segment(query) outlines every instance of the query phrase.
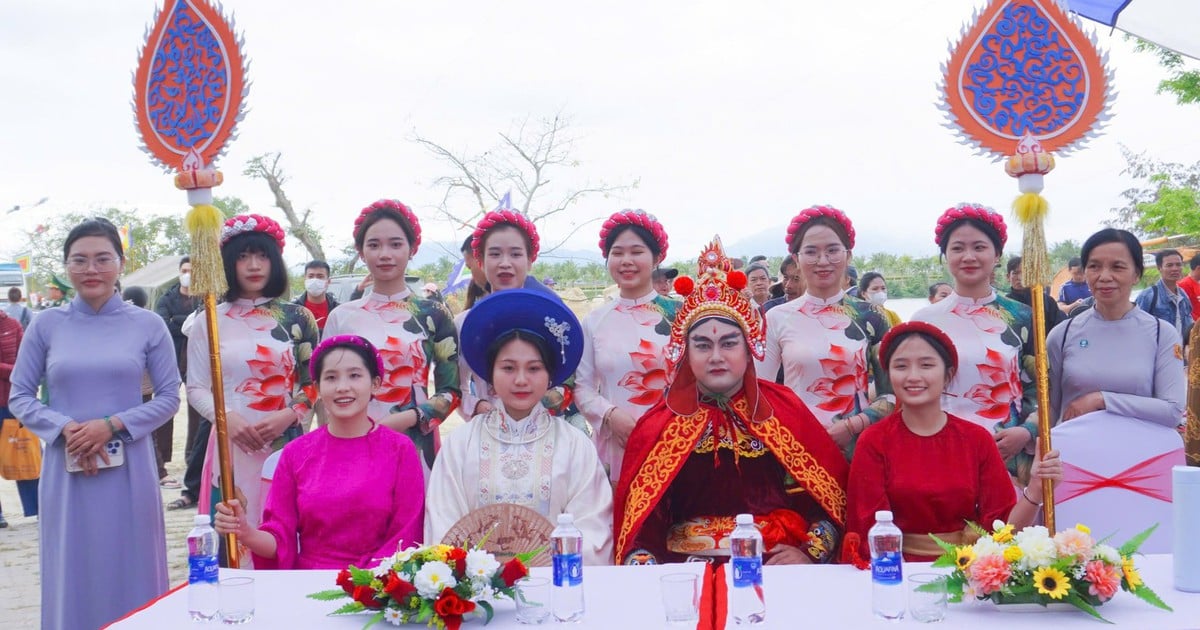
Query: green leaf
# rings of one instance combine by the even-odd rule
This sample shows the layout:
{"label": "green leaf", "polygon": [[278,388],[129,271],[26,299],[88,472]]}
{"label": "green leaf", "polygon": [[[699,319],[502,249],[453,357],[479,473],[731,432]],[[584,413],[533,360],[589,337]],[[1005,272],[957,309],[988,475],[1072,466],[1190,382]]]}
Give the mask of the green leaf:
{"label": "green leaf", "polygon": [[477,605],[485,611],[485,618],[484,625],[489,624],[495,614],[493,608],[489,602],[483,600],[477,601]]}
{"label": "green leaf", "polygon": [[352,579],[354,585],[359,586],[369,585],[372,580],[376,577],[372,571],[363,569],[359,569],[351,565],[349,569]]}
{"label": "green leaf", "polygon": [[414,620],[418,623],[424,623],[432,617],[434,613],[432,603],[427,600],[421,600],[420,607]]}
{"label": "green leaf", "polygon": [[940,578],[934,581],[922,584],[915,589],[917,592],[935,593],[939,593],[947,590],[949,581],[949,576],[941,576]]}
{"label": "green leaf", "polygon": [[981,537],[991,536],[989,535],[992,533],[985,529],[978,524],[972,521],[967,521],[967,526],[971,529]]}
{"label": "green leaf", "polygon": [[1090,604],[1085,601],[1074,592],[1070,592],[1063,598],[1066,602],[1071,604],[1083,611],[1106,623],[1113,623],[1099,614],[1097,610]]}
{"label": "green leaf", "polygon": [[1147,586],[1144,584],[1136,589],[1138,590],[1130,591],[1139,598],[1156,607],[1165,610],[1173,612],[1173,609],[1159,598],[1159,596]]}
{"label": "green leaf", "polygon": [[1123,556],[1129,556],[1137,552],[1140,547],[1144,542],[1157,528],[1157,523],[1148,529],[1136,535],[1120,547],[1117,551]]}
{"label": "green leaf", "polygon": [[371,618],[363,628],[363,630],[366,630],[375,624],[378,623],[384,619],[385,615],[384,611],[380,611],[371,617]]}
{"label": "green leaf", "polygon": [[931,565],[934,568],[957,567],[957,557],[952,557],[948,554],[944,554],[938,557]]}
{"label": "green leaf", "polygon": [[359,613],[365,610],[365,606],[357,601],[352,601],[332,612],[328,615],[339,615]]}
{"label": "green leaf", "polygon": [[310,594],[306,596],[308,598],[321,601],[330,601],[350,596],[342,589],[331,589]]}
{"label": "green leaf", "polygon": [[548,548],[548,545],[544,545],[531,551],[520,553],[515,555],[522,563],[528,566],[529,561],[540,554]]}

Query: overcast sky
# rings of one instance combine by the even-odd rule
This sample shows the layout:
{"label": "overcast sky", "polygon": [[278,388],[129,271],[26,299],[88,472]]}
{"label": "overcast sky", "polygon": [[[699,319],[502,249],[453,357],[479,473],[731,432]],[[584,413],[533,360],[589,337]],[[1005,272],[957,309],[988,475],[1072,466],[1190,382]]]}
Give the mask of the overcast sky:
{"label": "overcast sky", "polygon": [[[240,175],[250,156],[281,150],[291,198],[298,208],[312,207],[328,253],[349,242],[352,219],[361,207],[380,197],[396,197],[417,208],[428,240],[462,239],[462,233],[434,220],[433,208],[442,195],[430,182],[447,170],[409,140],[414,131],[458,149],[484,151],[516,120],[568,111],[574,118],[580,168],[554,175],[555,185],[641,180],[625,198],[592,198],[544,230],[548,242],[578,222],[630,206],[656,213],[671,235],[670,259],[691,258],[715,231],[729,244],[774,231],[781,254],[786,223],[802,207],[824,202],[844,209],[859,227],[859,254],[880,251],[933,254],[932,227],[941,211],[959,201],[978,201],[1006,210],[1017,187],[998,164],[971,154],[942,123],[936,88],[948,45],[978,2],[958,0],[819,2],[630,2],[470,2],[226,0],[245,38],[252,85],[239,137],[219,164],[227,180],[215,193],[241,197],[256,211],[279,216],[266,185]],[[115,206],[153,213],[186,212],[185,195],[140,151],[130,108],[131,72],[156,3],[149,0],[6,0],[0,7],[0,209],[49,197],[47,205],[0,216],[0,258],[20,252],[22,232],[58,213]],[[1195,163],[1197,108],[1154,93],[1163,72],[1151,58],[1100,26],[1119,94],[1106,133],[1082,151],[1060,158],[1044,193],[1052,205],[1048,239],[1085,239],[1121,202],[1119,192],[1127,187],[1119,144],[1164,160]],[[583,229],[568,246],[594,250],[597,225]]]}

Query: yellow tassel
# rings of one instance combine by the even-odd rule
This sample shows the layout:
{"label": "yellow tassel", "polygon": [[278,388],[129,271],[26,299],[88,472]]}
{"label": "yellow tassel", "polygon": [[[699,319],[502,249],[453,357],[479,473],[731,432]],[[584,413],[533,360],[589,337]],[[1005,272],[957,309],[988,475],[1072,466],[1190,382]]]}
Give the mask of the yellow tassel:
{"label": "yellow tassel", "polygon": [[185,218],[185,225],[191,236],[192,244],[191,256],[192,268],[192,282],[191,291],[195,294],[202,295],[211,293],[220,296],[226,292],[227,287],[220,250],[220,232],[224,222],[224,217],[220,210],[214,206],[206,204],[194,205]]}
{"label": "yellow tassel", "polygon": [[1018,196],[1013,203],[1014,213],[1023,229],[1022,266],[1023,285],[1029,287],[1039,284],[1047,284],[1049,280],[1050,265],[1044,228],[1044,221],[1049,209],[1048,201],[1038,193],[1029,192]]}

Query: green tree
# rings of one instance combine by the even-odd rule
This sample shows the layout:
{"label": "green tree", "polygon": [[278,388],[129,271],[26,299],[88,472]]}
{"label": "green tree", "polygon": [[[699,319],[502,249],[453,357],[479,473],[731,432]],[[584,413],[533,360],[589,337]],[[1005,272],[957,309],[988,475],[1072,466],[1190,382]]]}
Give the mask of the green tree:
{"label": "green tree", "polygon": [[1179,104],[1191,104],[1200,103],[1200,70],[1195,69],[1182,55],[1138,38],[1135,49],[1140,52],[1144,52],[1155,55],[1158,59],[1159,63],[1169,73],[1169,77],[1159,82],[1157,92],[1171,94],[1175,96]]}
{"label": "green tree", "polygon": [[1144,153],[1136,154],[1125,147],[1121,148],[1128,164],[1122,172],[1139,181],[1137,185],[1120,193],[1127,203],[1123,206],[1111,209],[1118,217],[1108,223],[1113,226],[1127,229],[1146,237],[1167,236],[1200,232],[1200,218],[1198,200],[1200,189],[1200,161],[1190,165],[1162,161],[1147,157]]}

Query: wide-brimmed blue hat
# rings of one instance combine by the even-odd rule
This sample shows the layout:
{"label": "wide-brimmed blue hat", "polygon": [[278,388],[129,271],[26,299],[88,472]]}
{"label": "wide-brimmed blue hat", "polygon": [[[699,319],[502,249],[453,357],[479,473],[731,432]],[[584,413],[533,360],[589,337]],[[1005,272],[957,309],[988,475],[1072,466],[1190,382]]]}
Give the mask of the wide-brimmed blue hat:
{"label": "wide-brimmed blue hat", "polygon": [[551,376],[550,387],[558,386],[574,374],[582,355],[583,347],[582,325],[571,310],[556,297],[541,291],[522,289],[510,289],[491,294],[474,305],[464,319],[460,337],[460,350],[469,367],[478,375],[490,383],[491,377],[488,364],[488,350],[495,339],[516,328],[543,338],[555,356],[555,365],[547,366]]}

